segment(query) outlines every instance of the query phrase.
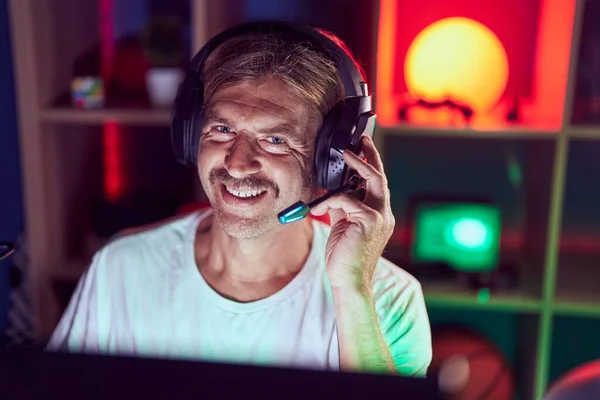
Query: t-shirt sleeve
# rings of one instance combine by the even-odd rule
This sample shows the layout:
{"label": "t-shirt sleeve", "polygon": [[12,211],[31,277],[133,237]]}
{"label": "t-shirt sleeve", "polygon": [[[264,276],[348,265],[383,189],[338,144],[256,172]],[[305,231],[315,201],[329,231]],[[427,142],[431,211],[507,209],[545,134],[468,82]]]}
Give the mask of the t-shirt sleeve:
{"label": "t-shirt sleeve", "polygon": [[377,309],[383,336],[388,345],[399,374],[407,376],[425,377],[432,358],[431,328],[422,290],[420,283],[410,275],[401,278],[396,274],[391,273],[376,284],[377,297],[376,301]]}

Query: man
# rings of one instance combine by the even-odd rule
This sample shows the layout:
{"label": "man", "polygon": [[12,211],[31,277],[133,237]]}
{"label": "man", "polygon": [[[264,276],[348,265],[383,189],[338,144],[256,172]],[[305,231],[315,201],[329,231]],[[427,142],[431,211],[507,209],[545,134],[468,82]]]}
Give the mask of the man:
{"label": "man", "polygon": [[431,334],[421,288],[413,277],[380,256],[395,227],[386,179],[378,152],[370,138],[363,138],[362,149],[366,161],[346,150],[343,160],[365,179],[366,195],[363,202],[348,194],[333,196],[312,210],[314,216],[329,213],[332,228],[310,218],[282,226],[276,214],[299,200],[308,202],[325,192],[314,184],[313,157],[316,135],[328,111],[345,96],[335,62],[312,44],[276,34],[246,33],[227,40],[210,53],[202,68],[204,100],[197,166],[200,179],[212,208],[116,239],[95,255],[50,342],[48,349],[180,358],[353,371],[364,371],[424,376],[431,360]]}

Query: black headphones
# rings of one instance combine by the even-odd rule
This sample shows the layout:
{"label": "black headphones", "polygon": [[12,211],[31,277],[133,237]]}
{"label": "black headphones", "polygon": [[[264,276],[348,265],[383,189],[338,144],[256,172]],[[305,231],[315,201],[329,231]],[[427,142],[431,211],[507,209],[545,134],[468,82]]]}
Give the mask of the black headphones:
{"label": "black headphones", "polygon": [[334,61],[345,90],[345,99],[336,104],[324,119],[316,140],[314,163],[317,186],[333,191],[349,181],[352,173],[343,160],[342,153],[347,149],[360,154],[360,138],[364,135],[373,136],[376,116],[372,111],[371,97],[358,69],[347,53],[330,39],[310,27],[282,22],[251,22],[227,30],[210,39],[207,43],[192,59],[189,70],[179,88],[171,118],[171,137],[173,149],[177,158],[181,163],[196,167],[200,133],[202,122],[202,113],[204,89],[201,74],[204,63],[213,50],[230,38],[246,33],[282,34],[291,35],[301,41],[308,41],[317,45]]}

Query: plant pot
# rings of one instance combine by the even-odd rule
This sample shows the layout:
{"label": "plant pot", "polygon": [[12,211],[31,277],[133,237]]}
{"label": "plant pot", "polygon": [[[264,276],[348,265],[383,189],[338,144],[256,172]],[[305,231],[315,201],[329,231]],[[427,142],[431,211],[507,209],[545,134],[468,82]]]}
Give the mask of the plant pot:
{"label": "plant pot", "polygon": [[146,82],[149,99],[151,104],[156,107],[171,107],[177,94],[178,86],[184,77],[183,71],[179,68],[150,68],[146,75]]}

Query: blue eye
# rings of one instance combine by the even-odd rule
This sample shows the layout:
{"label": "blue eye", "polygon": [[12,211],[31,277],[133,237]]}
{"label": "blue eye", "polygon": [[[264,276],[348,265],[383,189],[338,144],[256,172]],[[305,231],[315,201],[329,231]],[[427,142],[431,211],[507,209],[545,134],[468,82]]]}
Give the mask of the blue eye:
{"label": "blue eye", "polygon": [[277,145],[281,144],[285,144],[285,140],[278,137],[270,137],[269,139],[271,143]]}
{"label": "blue eye", "polygon": [[220,132],[223,133],[232,133],[232,129],[226,126],[222,126],[222,125],[220,126],[216,126],[215,129]]}

